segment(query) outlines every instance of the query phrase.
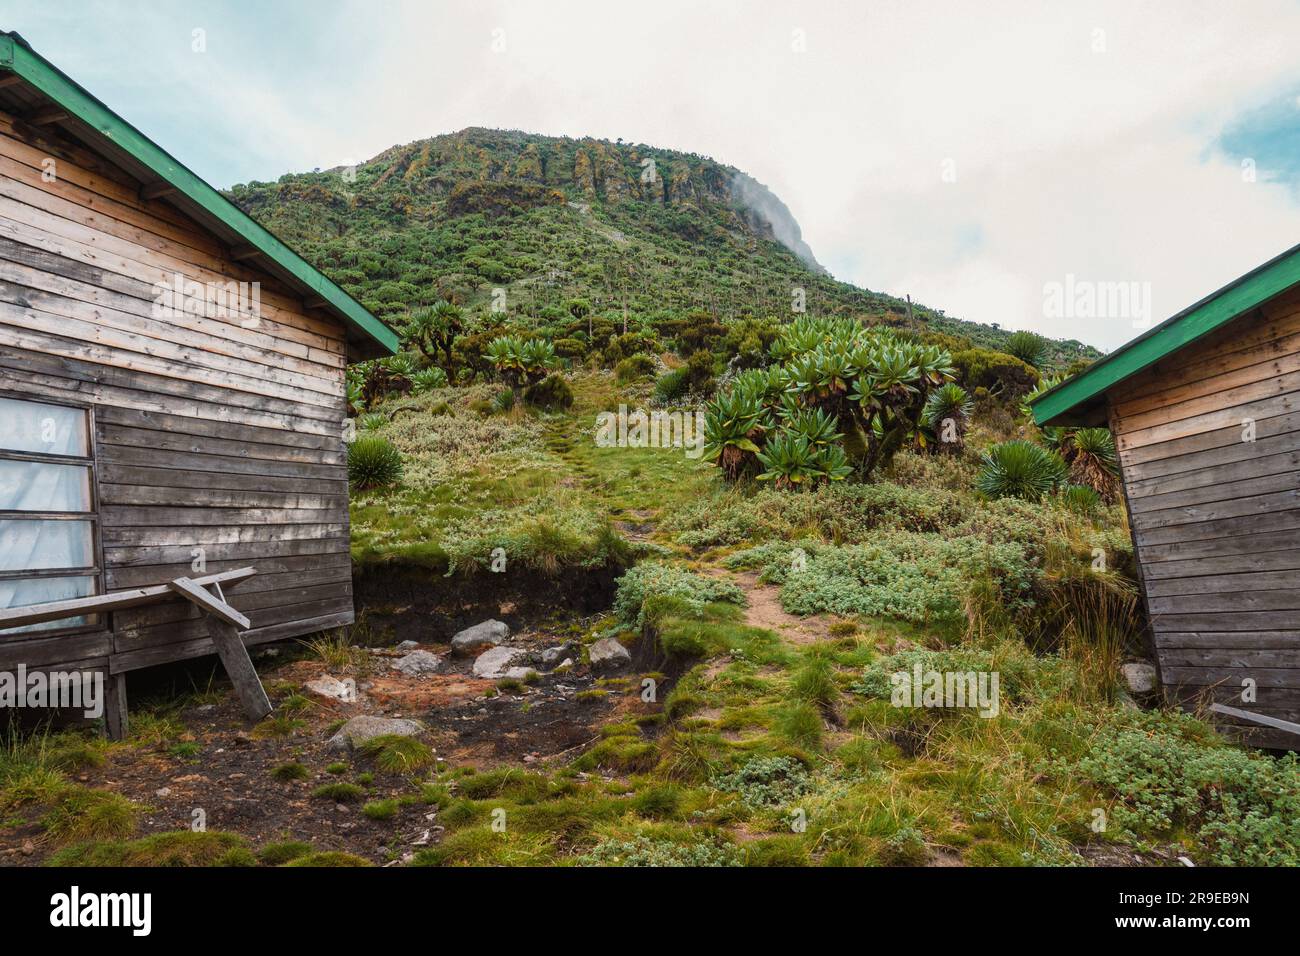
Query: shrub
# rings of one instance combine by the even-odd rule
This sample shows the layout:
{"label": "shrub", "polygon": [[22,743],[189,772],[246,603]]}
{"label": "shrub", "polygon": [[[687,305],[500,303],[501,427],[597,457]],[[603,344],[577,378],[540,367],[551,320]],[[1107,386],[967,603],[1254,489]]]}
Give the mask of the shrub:
{"label": "shrub", "polygon": [[399,808],[397,799],[386,799],[367,803],[363,806],[362,813],[369,819],[377,821],[389,820],[396,816]]}
{"label": "shrub", "polygon": [[645,378],[653,374],[656,367],[654,359],[644,354],[637,353],[619,361],[615,368],[615,378],[621,384],[625,384]]}
{"label": "shrub", "polygon": [[233,851],[243,848],[243,839],[237,835],[215,831],[182,830],[155,834],[128,842],[97,842],[83,843],[61,850],[50,857],[49,864],[55,866],[130,867],[180,867],[221,865]]}
{"label": "shrub", "polygon": [[619,580],[612,610],[617,618],[625,624],[640,627],[645,623],[645,603],[650,596],[660,600],[672,600],[687,609],[702,612],[707,603],[724,602],[744,605],[744,592],[733,583],[703,576],[676,565],[657,562],[642,562],[627,571]]}
{"label": "shrub", "polygon": [[447,373],[441,367],[429,367],[414,373],[410,377],[413,393],[418,394],[429,391],[433,389],[446,387],[448,383]]}
{"label": "shrub", "polygon": [[1066,478],[1066,466],[1059,455],[1033,443],[1021,440],[1015,440],[993,446],[983,458],[981,470],[976,480],[977,490],[991,498],[1014,497],[1036,502],[1056,489]]}
{"label": "shrub", "polygon": [[357,748],[361,753],[374,761],[375,766],[384,771],[398,773],[410,773],[433,764],[435,760],[434,754],[427,745],[414,738],[395,734],[383,734],[365,741]]}
{"label": "shrub", "polygon": [[669,403],[681,399],[689,393],[689,381],[686,369],[684,367],[671,370],[658,378],[655,385],[655,399],[662,403]]}
{"label": "shrub", "polygon": [[1039,373],[1031,366],[1011,354],[976,348],[953,353],[952,362],[961,383],[969,390],[984,389],[991,396],[1010,402],[1018,401],[1033,390],[1039,381]]}
{"label": "shrub", "polygon": [[564,377],[558,374],[551,374],[541,381],[526,388],[523,397],[525,402],[533,406],[547,410],[560,410],[570,408],[574,400],[572,388]]}
{"label": "shrub", "polygon": [[803,764],[791,757],[780,756],[776,757],[754,757],[736,771],[716,777],[711,784],[718,790],[737,794],[746,805],[754,808],[786,805],[801,796],[814,791],[806,769]]}
{"label": "shrub", "polygon": [[355,802],[361,799],[365,792],[363,788],[354,784],[343,782],[336,782],[317,787],[312,793],[312,797],[319,799],[332,800],[338,803],[344,803]]}
{"label": "shrub", "polygon": [[1081,428],[1065,438],[1062,443],[1062,454],[1068,463],[1070,479],[1077,484],[1087,486],[1095,491],[1106,501],[1115,501],[1119,492],[1119,464],[1114,438],[1107,428]]}
{"label": "shrub", "polygon": [[1143,835],[1167,835],[1182,827],[1190,832],[1209,863],[1217,865],[1294,866],[1300,863],[1300,763],[1294,753],[1275,759],[1217,743],[1205,725],[1184,713],[1130,712],[1094,736],[1086,754],[1060,772],[1096,785],[1116,800],[1109,812],[1109,823],[1129,839]]}
{"label": "shrub", "polygon": [[934,535],[895,531],[875,533],[867,545],[829,546],[812,541],[776,542],[733,555],[728,561],[729,567],[760,566],[763,579],[781,584],[781,605],[793,614],[882,615],[921,624],[955,628],[965,620],[965,601],[971,582],[981,576],[992,580],[999,599],[1010,609],[1028,609],[1041,574],[1023,545],[1006,541],[991,543],[975,535]]}
{"label": "shrub", "polygon": [[726,867],[743,865],[743,856],[738,848],[731,844],[716,842],[679,842],[636,835],[632,840],[604,840],[578,859],[579,865],[598,866],[650,867]]}
{"label": "shrub", "polygon": [[1071,511],[1086,515],[1093,514],[1102,506],[1102,499],[1096,490],[1085,485],[1070,484],[1063,489],[1060,495],[1061,502]]}
{"label": "shrub", "polygon": [[612,525],[608,517],[597,510],[566,497],[554,495],[545,499],[538,499],[523,507],[505,511],[486,511],[464,520],[451,523],[444,531],[442,545],[448,560],[448,573],[469,572],[490,568],[494,549],[501,548],[509,555],[511,569],[525,568],[552,578],[563,571],[626,567],[634,557],[633,549]]}
{"label": "shrub", "polygon": [[965,389],[954,382],[949,382],[932,392],[926,402],[921,415],[922,433],[926,443],[946,451],[959,451],[962,447],[965,430],[974,406]]}
{"label": "shrub", "polygon": [[1016,357],[1028,365],[1037,366],[1045,348],[1045,342],[1040,336],[1028,331],[1017,331],[1008,338],[1006,345],[1006,352]]}
{"label": "shrub", "polygon": [[400,479],[403,468],[401,455],[392,443],[379,435],[367,434],[358,437],[348,448],[347,464],[349,480],[354,488],[361,490],[392,486]]}
{"label": "shrub", "polygon": [[285,841],[266,845],[257,854],[257,859],[265,865],[270,866],[279,866],[312,853],[312,846],[308,843],[300,841]]}
{"label": "shrub", "polygon": [[[784,488],[843,478],[855,470],[864,475],[889,462],[899,450],[917,440],[923,432],[922,413],[930,391],[953,379],[954,372],[948,352],[850,319],[802,317],[782,329],[770,348],[777,365],[747,370],[734,378],[706,409],[706,458],[717,463],[731,481],[751,472],[754,458],[764,465],[760,478],[772,480]],[[833,440],[821,441],[806,432],[815,411],[834,426]]]}

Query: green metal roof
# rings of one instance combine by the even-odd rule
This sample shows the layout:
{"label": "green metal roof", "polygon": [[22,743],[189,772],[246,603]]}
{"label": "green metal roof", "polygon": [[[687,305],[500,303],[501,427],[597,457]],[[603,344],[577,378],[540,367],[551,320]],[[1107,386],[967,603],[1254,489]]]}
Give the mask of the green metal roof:
{"label": "green metal roof", "polygon": [[1258,306],[1300,282],[1300,248],[1299,244],[1136,338],[1035,399],[1031,405],[1037,424],[1072,424],[1070,417],[1077,417],[1084,407],[1099,401],[1106,391],[1126,379]]}
{"label": "green metal roof", "polygon": [[89,129],[98,141],[86,143],[116,160],[123,161],[130,172],[143,171],[178,191],[168,199],[232,244],[245,244],[263,254],[259,264],[302,294],[319,300],[318,307],[343,320],[348,330],[349,350],[356,358],[368,358],[397,352],[400,343],[396,334],[335,284],[237,206],[33,50],[19,34],[0,32],[0,74],[13,73],[80,123],[74,130]]}

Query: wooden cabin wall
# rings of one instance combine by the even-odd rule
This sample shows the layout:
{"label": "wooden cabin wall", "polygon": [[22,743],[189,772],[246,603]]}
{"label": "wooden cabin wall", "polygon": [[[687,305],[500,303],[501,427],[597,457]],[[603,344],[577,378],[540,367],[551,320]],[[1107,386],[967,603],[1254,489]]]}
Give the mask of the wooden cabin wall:
{"label": "wooden cabin wall", "polygon": [[[209,232],[163,200],[141,200],[137,181],[54,128],[33,128],[0,111],[0,388],[39,398],[93,403],[102,543],[108,590],[155,584],[190,574],[193,549],[204,548],[208,573],[252,564],[260,573],[226,595],[252,621],[249,642],[296,635],[352,621],[344,421],[345,332],[337,319],[310,313],[290,290],[246,262],[237,262]],[[0,638],[0,662],[96,662],[110,656],[114,672],[212,651],[196,609],[182,601],[113,614],[111,647],[105,635]],[[261,321],[255,329],[236,318],[154,317],[155,283],[170,282],[176,272],[201,283],[232,280],[261,282]],[[45,183],[41,173],[52,158],[57,179]]]}
{"label": "wooden cabin wall", "polygon": [[[1136,544],[1163,682],[1183,702],[1206,699],[1300,723],[1300,289],[1295,289],[1140,373],[1111,392],[1111,420],[1121,460]],[[1300,739],[1279,731],[1253,730],[1242,735],[1261,745],[1297,748]],[[1257,703],[1241,700],[1243,677],[1257,682]],[[1244,440],[1253,421],[1254,441]]]}

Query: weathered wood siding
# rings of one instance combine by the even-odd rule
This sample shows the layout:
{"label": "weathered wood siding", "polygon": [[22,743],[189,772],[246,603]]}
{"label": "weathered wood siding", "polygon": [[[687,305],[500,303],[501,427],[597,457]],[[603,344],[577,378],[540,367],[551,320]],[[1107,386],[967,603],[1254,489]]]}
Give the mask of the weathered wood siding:
{"label": "weathered wood siding", "polygon": [[[162,200],[141,200],[139,182],[55,129],[31,127],[0,111],[0,390],[93,405],[102,545],[108,590],[154,584],[191,573],[192,551],[203,548],[209,573],[252,564],[260,573],[226,596],[253,621],[250,643],[305,633],[352,621],[345,453],[343,442],[345,339],[341,322],[308,310],[293,292],[247,262],[236,262],[210,233]],[[193,606],[179,602],[113,614],[109,634],[0,638],[0,661],[39,663],[106,662],[116,672],[213,650]],[[261,282],[261,320],[254,328],[236,318],[154,317],[155,283],[170,283],[176,273],[200,283],[234,281]],[[41,176],[51,159],[58,178],[48,183]]]}
{"label": "weathered wood siding", "polygon": [[[1300,289],[1294,289],[1112,389],[1109,398],[1146,597],[1163,681],[1180,700],[1203,698],[1300,722]],[[1296,748],[1300,743],[1294,736],[1269,731],[1251,733],[1253,742]],[[1242,702],[1243,679],[1257,683],[1257,702]],[[1254,441],[1244,440],[1253,421]]]}

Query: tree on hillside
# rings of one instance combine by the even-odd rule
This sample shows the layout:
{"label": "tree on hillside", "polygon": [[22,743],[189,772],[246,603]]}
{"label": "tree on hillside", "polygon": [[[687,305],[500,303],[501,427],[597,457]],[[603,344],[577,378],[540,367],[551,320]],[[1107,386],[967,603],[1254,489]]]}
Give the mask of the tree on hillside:
{"label": "tree on hillside", "polygon": [[567,310],[576,321],[586,317],[588,321],[588,339],[589,345],[592,335],[591,305],[586,299],[572,299],[566,305]]}

